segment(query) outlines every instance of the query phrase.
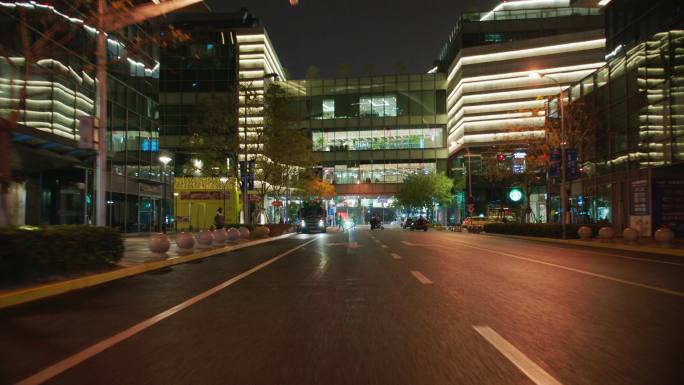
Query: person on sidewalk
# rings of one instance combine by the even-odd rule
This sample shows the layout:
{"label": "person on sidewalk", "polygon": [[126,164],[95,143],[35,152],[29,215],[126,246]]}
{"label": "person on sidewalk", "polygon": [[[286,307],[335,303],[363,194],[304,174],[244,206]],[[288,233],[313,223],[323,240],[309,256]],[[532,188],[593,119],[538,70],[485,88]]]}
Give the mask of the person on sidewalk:
{"label": "person on sidewalk", "polygon": [[221,229],[224,227],[225,223],[225,218],[223,213],[222,208],[218,208],[216,213],[214,217],[214,224],[216,229]]}

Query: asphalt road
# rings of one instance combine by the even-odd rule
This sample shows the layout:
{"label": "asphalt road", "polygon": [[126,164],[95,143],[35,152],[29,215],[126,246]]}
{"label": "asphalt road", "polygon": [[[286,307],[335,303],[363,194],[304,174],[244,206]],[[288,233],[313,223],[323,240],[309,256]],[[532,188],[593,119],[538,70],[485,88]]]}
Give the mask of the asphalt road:
{"label": "asphalt road", "polygon": [[302,235],[123,280],[0,312],[0,383],[99,384],[541,384],[684,384],[684,261],[625,252],[607,252],[476,234],[358,230],[352,233]]}

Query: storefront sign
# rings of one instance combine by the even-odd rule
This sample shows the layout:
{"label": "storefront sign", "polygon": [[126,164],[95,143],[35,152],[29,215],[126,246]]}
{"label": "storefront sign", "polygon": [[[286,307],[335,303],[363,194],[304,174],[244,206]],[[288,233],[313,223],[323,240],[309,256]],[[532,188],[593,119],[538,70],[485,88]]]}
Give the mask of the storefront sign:
{"label": "storefront sign", "polygon": [[684,237],[684,179],[670,179],[666,180],[653,180],[653,228],[657,229],[663,225],[670,227],[675,233],[677,237]]}
{"label": "storefront sign", "polygon": [[141,183],[139,185],[139,189],[140,193],[145,193],[149,194],[160,195],[161,197],[162,191],[162,187],[159,185],[152,185]]}
{"label": "storefront sign", "polygon": [[[183,200],[224,200],[224,193],[215,191],[194,191],[190,192],[186,191],[187,192],[180,192],[180,199]],[[229,196],[229,193],[226,191],[225,196],[226,200]]]}
{"label": "storefront sign", "polygon": [[648,180],[638,180],[631,183],[630,200],[630,214],[635,216],[646,215],[650,213],[649,195],[648,186]]}

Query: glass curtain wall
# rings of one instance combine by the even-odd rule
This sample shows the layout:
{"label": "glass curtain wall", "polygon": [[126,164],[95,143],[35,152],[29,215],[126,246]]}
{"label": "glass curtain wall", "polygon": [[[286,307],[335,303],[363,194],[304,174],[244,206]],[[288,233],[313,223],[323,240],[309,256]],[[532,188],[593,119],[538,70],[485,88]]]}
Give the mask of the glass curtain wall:
{"label": "glass curtain wall", "polygon": [[369,150],[398,149],[414,149],[437,148],[444,147],[443,128],[401,128],[397,129],[383,128],[385,129],[346,131],[312,132],[314,151],[346,151]]}
{"label": "glass curtain wall", "polygon": [[327,181],[333,184],[381,183],[402,183],[405,178],[409,175],[417,173],[433,173],[437,171],[436,162],[431,162],[384,163],[362,164],[356,166],[340,165],[336,165],[333,167],[324,167],[323,172],[323,178]]}
{"label": "glass curtain wall", "polygon": [[684,87],[684,31],[670,31],[656,34],[650,39],[637,45],[621,56],[614,59],[607,65],[575,85],[568,91],[572,100],[585,99],[588,104],[597,106],[599,119],[598,125],[583,149],[579,149],[582,156],[583,198],[574,200],[582,203],[581,207],[573,208],[578,212],[582,212],[590,221],[607,222],[615,219],[611,209],[622,202],[620,184],[626,180],[626,175],[639,175],[639,170],[655,167],[667,166],[684,162]]}

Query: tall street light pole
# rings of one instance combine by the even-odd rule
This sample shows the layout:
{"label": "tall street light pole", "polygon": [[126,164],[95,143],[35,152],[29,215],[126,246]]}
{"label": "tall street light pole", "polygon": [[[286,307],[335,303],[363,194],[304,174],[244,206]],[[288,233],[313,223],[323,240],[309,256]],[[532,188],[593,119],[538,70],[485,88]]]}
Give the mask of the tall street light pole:
{"label": "tall street light pole", "polygon": [[562,239],[566,239],[567,235],[566,230],[566,225],[568,214],[568,203],[566,187],[566,151],[565,122],[565,118],[563,96],[564,91],[560,82],[550,76],[535,72],[529,74],[529,77],[534,78],[539,78],[550,79],[558,86],[560,91],[558,99],[560,104],[561,132],[560,136],[561,158],[561,190],[560,194],[562,215],[561,214],[562,234]]}
{"label": "tall street light pole", "polygon": [[159,157],[159,160],[162,164],[162,192],[163,190],[162,197],[161,207],[162,219],[162,232],[166,234],[166,201],[167,197],[166,184],[166,170],[168,163],[173,159],[167,155],[163,155]]}
{"label": "tall street light pole", "polygon": [[174,199],[174,205],[172,209],[173,214],[174,218],[174,231],[176,232],[178,231],[177,224],[178,217],[177,212],[178,208],[178,204],[177,200],[178,200],[179,193],[174,191],[173,193]]}
{"label": "tall street light pole", "polygon": [[229,180],[230,179],[226,177],[222,177],[219,179],[222,185],[222,189],[223,207],[223,211],[224,219],[226,216],[226,185]]}
{"label": "tall street light pole", "polygon": [[98,36],[96,50],[96,67],[98,110],[98,141],[95,173],[96,183],[96,226],[106,226],[106,186],[107,176],[106,172],[107,152],[106,140],[107,106],[107,33],[134,24],[202,2],[204,0],[167,0],[162,2],[156,0],[121,11],[107,12],[106,0],[98,0],[97,15]]}

